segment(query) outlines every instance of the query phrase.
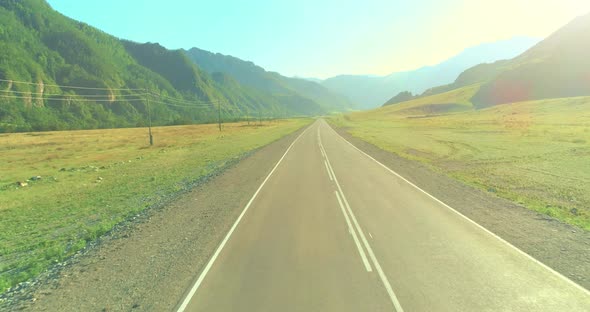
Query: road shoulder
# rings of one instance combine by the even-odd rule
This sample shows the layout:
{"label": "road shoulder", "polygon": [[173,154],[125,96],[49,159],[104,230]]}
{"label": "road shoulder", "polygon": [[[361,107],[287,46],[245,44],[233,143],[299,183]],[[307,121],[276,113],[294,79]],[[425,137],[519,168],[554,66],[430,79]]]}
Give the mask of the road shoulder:
{"label": "road shoulder", "polygon": [[128,311],[136,309],[143,311],[171,311],[183,296],[252,195],[290,144],[306,127],[297,131],[251,153],[246,157],[167,205],[150,211],[133,223],[120,228],[101,240],[96,246],[56,272],[55,276],[47,276],[33,288],[23,290],[23,294],[18,294],[10,308],[34,311]]}
{"label": "road shoulder", "polygon": [[584,287],[590,290],[590,232],[571,226],[549,217],[535,212],[507,200],[492,195],[464,184],[440,173],[435,172],[418,162],[406,159],[353,136],[344,129],[331,125],[340,135],[358,148],[401,175],[408,180],[445,203],[512,244],[550,267]]}

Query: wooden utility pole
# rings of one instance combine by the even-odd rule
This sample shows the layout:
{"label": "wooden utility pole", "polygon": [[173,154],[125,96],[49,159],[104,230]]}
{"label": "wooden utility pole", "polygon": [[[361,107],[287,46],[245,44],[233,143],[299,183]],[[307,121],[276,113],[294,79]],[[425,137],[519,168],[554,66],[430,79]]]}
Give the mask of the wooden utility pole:
{"label": "wooden utility pole", "polygon": [[148,115],[148,129],[150,146],[153,146],[153,138],[152,131],[151,127],[152,127],[151,113],[149,97],[150,96],[149,92],[146,92],[146,99]]}
{"label": "wooden utility pole", "polygon": [[221,120],[221,114],[220,105],[220,101],[218,101],[218,121],[219,131],[222,131]]}

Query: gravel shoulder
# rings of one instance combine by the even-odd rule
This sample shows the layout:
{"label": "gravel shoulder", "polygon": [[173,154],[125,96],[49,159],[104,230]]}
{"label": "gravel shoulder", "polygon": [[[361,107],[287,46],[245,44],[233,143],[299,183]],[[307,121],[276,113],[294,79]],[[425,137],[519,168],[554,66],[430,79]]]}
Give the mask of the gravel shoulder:
{"label": "gravel shoulder", "polygon": [[590,232],[571,226],[549,217],[530,210],[514,203],[466,185],[445,175],[433,171],[421,163],[403,158],[351,135],[342,128],[332,126],[336,131],[354,145],[429,193],[543,263],[587,289],[590,289]]}
{"label": "gravel shoulder", "polygon": [[43,276],[33,285],[20,290],[0,306],[0,310],[53,311],[172,311],[181,299],[248,201],[289,145],[303,129],[257,150],[197,186],[165,206],[150,210],[129,224],[121,226],[84,253],[73,258],[65,265]]}
{"label": "gravel shoulder", "polygon": [[[34,311],[170,311],[174,309],[252,195],[295,137],[304,130],[300,130],[250,154],[163,207],[152,209],[129,224],[118,228],[84,253],[75,257],[67,264],[41,277],[35,285],[24,289],[13,297],[11,305],[0,305],[0,309]],[[590,233],[552,219],[505,200],[465,185],[444,175],[434,172],[418,162],[407,160],[349,135],[344,129],[336,129],[339,133],[356,146],[428,192],[547,265],[585,287],[590,289]]]}

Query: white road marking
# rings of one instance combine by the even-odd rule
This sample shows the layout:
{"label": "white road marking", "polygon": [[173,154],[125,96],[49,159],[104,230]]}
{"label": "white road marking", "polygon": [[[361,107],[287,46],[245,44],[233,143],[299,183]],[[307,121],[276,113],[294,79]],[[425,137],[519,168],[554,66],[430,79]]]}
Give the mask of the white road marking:
{"label": "white road marking", "polygon": [[349,229],[349,231],[353,237],[353,239],[358,250],[364,265],[367,272],[372,272],[372,269],[364,251],[361,246],[357,236],[354,230],[353,229],[350,219],[346,212],[338,191],[334,191],[341,209],[344,216]]}
{"label": "white road marking", "polygon": [[402,176],[385,165],[363,151],[358,148],[339,134],[328,124],[328,128],[330,129],[345,142],[364,155],[384,168],[395,176],[412,186],[443,206],[447,208],[477,227],[521,254],[530,260],[539,265],[578,289],[582,291],[587,295],[590,295],[590,291],[558,272],[523,251],[497,235],[471,219],[461,213],[440,200],[414,184],[406,179]]}
{"label": "white road marking", "polygon": [[330,181],[333,181],[333,179],[332,175],[330,171],[327,163],[325,159],[324,162],[324,163],[330,179]]}
{"label": "white road marking", "polygon": [[300,134],[291,144],[270,172],[254,194],[245,207],[217,249],[212,257],[209,261],[204,269],[199,276],[197,280],[184,300],[180,306],[177,310],[177,312],[183,312],[186,308],[192,299],[192,298],[201,284],[217,258],[234,231],[250,206],[261,190],[266,183],[283,160],[296,142],[313,126],[310,126]]}
{"label": "white road marking", "polygon": [[320,143],[321,141],[319,127],[318,128],[317,136],[318,140],[318,146],[320,146],[320,151],[322,151],[322,156],[326,157],[324,156],[326,155],[324,155],[322,150],[321,149],[321,145]]}
{"label": "white road marking", "polygon": [[368,233],[371,239],[373,239],[373,237],[371,233],[369,231]]}
{"label": "white road marking", "polygon": [[[404,311],[388,280],[377,259],[360,226],[349,204],[339,183],[328,156],[324,149],[326,160],[329,168],[331,172],[338,190],[336,193],[342,208],[342,203],[340,200],[340,195],[346,207],[346,209],[355,226],[356,230],[360,236],[363,243],[368,252],[372,262],[375,267],[380,278],[387,292],[396,312],[402,312]],[[320,145],[323,150],[323,145],[320,138]]]}

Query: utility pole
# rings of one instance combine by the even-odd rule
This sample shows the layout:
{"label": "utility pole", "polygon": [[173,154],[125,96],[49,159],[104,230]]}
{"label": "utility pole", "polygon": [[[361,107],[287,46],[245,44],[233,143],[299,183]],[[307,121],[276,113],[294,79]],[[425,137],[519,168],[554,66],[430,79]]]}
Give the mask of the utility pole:
{"label": "utility pole", "polygon": [[152,127],[151,113],[149,97],[150,96],[149,92],[146,91],[146,97],[148,116],[148,129],[150,146],[153,146],[153,138],[152,131],[151,127]]}
{"label": "utility pole", "polygon": [[218,101],[218,119],[219,131],[222,131],[221,120],[221,114],[220,105],[220,101]]}
{"label": "utility pole", "polygon": [[247,124],[250,125],[249,110],[248,106],[246,109],[246,114]]}
{"label": "utility pole", "polygon": [[261,112],[260,108],[258,111],[259,117],[259,125],[262,125]]}

